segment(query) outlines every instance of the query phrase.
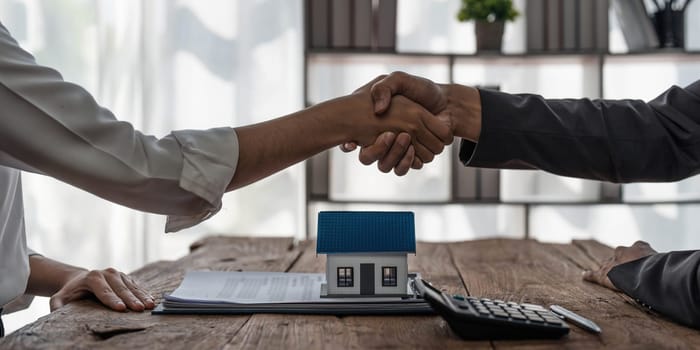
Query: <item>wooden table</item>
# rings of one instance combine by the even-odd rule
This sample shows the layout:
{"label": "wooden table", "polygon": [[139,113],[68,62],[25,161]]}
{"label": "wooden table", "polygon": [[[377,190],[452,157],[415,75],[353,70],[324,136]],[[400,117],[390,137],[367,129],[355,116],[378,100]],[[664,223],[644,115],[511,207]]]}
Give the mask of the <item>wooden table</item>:
{"label": "wooden table", "polygon": [[[535,348],[539,349],[648,348],[700,348],[700,332],[680,326],[644,311],[626,296],[580,280],[583,269],[596,269],[598,262],[612,255],[612,249],[594,241],[576,241],[571,244],[545,244],[529,240],[489,239],[455,243],[418,243],[416,256],[409,256],[409,270],[419,272],[434,284],[452,292],[507,300],[545,304],[557,303],[596,321],[603,329],[602,335],[593,335],[573,326],[570,334],[561,340],[503,341],[461,341],[439,316],[355,316],[351,317],[288,315],[197,316],[154,316],[147,313],[118,313],[106,310],[93,301],[72,303],[0,340],[0,348],[67,349],[130,348],[169,349],[267,348],[302,349],[329,348]],[[172,291],[180,282],[185,271],[199,269],[250,271],[322,272],[325,268],[325,257],[316,255],[314,242],[295,243],[289,238],[250,238],[210,237],[192,245],[190,254],[176,261],[151,263],[131,274],[156,295]]]}

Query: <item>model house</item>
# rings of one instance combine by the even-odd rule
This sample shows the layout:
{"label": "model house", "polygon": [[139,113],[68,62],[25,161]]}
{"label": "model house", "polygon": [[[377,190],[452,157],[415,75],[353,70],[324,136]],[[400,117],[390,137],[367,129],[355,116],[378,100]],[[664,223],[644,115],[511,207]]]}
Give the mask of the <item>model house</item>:
{"label": "model house", "polygon": [[338,211],[336,212],[320,212],[318,218],[317,243],[317,254],[327,254],[326,278],[327,284],[322,288],[321,295],[326,297],[361,296],[408,296],[407,285],[407,253],[416,253],[414,215],[410,212],[356,212]]}

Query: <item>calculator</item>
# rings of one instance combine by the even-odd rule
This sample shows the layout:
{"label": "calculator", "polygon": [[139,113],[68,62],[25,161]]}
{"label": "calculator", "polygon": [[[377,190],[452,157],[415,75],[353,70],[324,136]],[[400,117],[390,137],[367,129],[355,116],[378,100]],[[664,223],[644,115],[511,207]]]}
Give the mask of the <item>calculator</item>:
{"label": "calculator", "polygon": [[452,330],[462,338],[470,340],[521,339],[532,339],[559,338],[569,333],[569,326],[555,314],[539,305],[532,304],[508,302],[483,298],[455,296],[449,295],[433,287],[428,281],[417,278],[414,281],[415,288],[437,313],[445,319]]}

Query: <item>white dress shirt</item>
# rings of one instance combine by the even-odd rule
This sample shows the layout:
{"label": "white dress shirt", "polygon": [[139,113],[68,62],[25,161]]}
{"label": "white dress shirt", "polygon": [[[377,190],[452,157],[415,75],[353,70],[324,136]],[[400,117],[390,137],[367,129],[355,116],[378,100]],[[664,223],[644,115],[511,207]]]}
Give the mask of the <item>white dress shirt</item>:
{"label": "white dress shirt", "polygon": [[24,225],[19,169],[47,175],[90,192],[105,199],[139,210],[168,215],[165,231],[169,232],[192,226],[210,217],[221,208],[221,198],[232,178],[238,162],[238,138],[233,128],[220,128],[205,130],[175,131],[160,139],[136,131],[129,123],[118,121],[110,111],[98,105],[91,95],[81,87],[63,80],[60,74],[54,70],[37,64],[31,54],[21,49],[4,26],[0,23],[0,165],[9,168],[0,168],[0,308],[24,292],[29,271]]}
{"label": "white dress shirt", "polygon": [[[29,273],[28,254],[25,235],[20,171],[4,167],[0,167],[0,220],[0,307],[6,306],[12,299],[23,294],[25,290]],[[2,312],[9,313],[8,308],[4,307]]]}

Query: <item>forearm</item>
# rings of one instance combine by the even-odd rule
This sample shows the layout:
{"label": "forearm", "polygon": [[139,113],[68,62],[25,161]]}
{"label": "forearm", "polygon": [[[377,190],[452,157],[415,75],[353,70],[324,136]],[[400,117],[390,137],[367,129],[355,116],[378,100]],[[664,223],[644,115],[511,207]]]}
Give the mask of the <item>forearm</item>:
{"label": "forearm", "polygon": [[637,260],[616,266],[607,274],[611,281],[617,288],[660,313],[676,321],[689,326],[700,328],[700,251],[680,251],[656,254]]}
{"label": "forearm", "polygon": [[26,290],[27,294],[42,296],[52,296],[66,284],[67,282],[78,274],[87,270],[61,263],[44,257],[39,255],[33,255],[29,257],[30,269],[30,274]]}
{"label": "forearm", "polygon": [[295,113],[279,118],[253,125],[236,128],[239,142],[239,157],[237,170],[227,190],[233,190],[247,185],[270,175],[298,162],[308,158],[322,151],[352,139],[352,131],[353,127],[345,107],[350,101],[350,97],[343,97],[325,102]]}

